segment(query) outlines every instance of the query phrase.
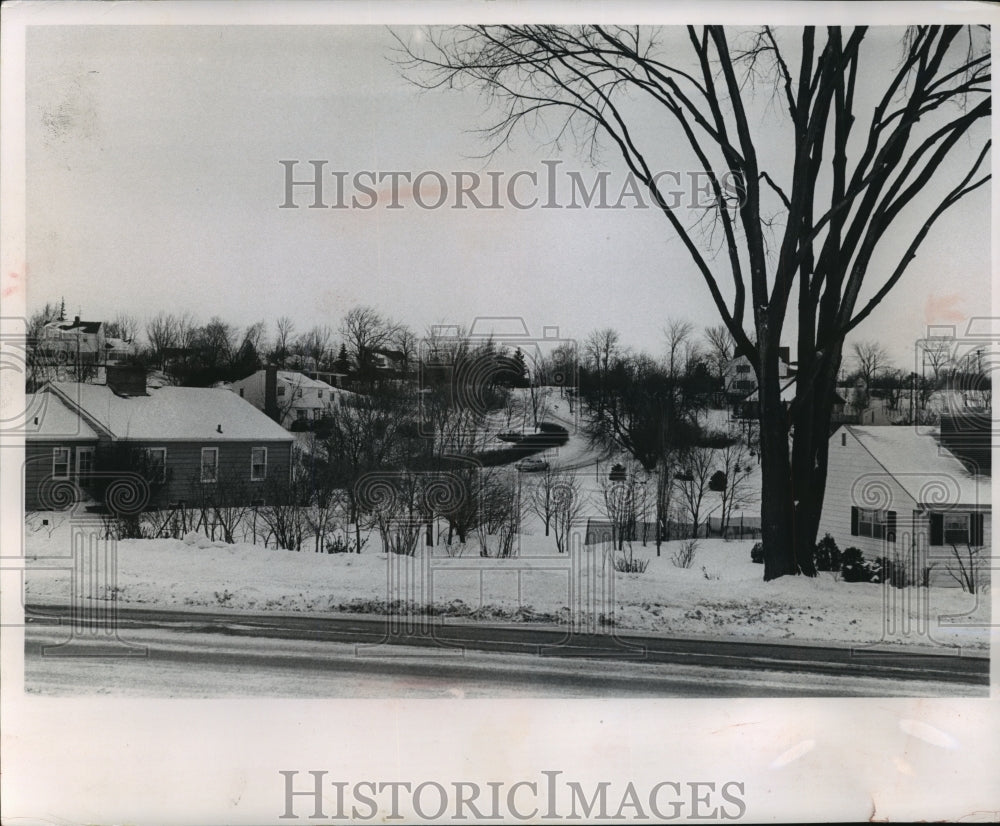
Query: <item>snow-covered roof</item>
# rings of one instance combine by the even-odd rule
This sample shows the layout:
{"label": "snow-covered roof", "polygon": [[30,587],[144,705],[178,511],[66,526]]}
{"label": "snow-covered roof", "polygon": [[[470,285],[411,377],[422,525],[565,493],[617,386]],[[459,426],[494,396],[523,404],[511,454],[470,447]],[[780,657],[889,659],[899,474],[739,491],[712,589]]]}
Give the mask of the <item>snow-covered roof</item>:
{"label": "snow-covered roof", "polygon": [[27,413],[24,430],[26,440],[91,441],[98,439],[98,432],[92,427],[73,410],[55,393],[40,392],[25,395],[25,409]]}
{"label": "snow-covered roof", "polygon": [[276,372],[278,380],[283,381],[295,387],[308,388],[313,388],[325,390],[335,390],[333,386],[323,381],[311,378],[300,372],[284,370],[280,370]]}
{"label": "snow-covered roof", "polygon": [[905,491],[921,505],[943,507],[966,505],[989,508],[991,503],[991,481],[989,477],[973,475],[961,461],[939,443],[935,437],[906,426],[864,426],[846,425],[845,427],[886,471],[890,473]]}
{"label": "snow-covered roof", "polygon": [[235,394],[223,389],[180,387],[164,387],[148,390],[148,396],[119,397],[106,385],[54,382],[47,386],[61,395],[72,405],[78,405],[84,414],[115,437],[126,439],[193,441],[229,441],[236,440],[291,441],[294,437],[278,424]]}

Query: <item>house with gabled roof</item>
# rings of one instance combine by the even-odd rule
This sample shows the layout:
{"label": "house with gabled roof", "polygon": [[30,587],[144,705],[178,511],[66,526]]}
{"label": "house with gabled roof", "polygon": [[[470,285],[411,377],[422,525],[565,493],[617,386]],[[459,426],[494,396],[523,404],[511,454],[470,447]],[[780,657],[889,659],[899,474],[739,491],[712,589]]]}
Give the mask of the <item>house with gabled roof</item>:
{"label": "house with gabled roof", "polygon": [[307,427],[308,423],[323,419],[345,396],[352,396],[350,392],[297,371],[280,369],[271,365],[231,384],[229,389],[289,430],[295,427]]}
{"label": "house with gabled roof", "polygon": [[952,548],[991,547],[991,478],[976,465],[964,463],[950,450],[942,445],[939,434],[904,426],[867,426],[845,425],[837,429],[830,438],[826,490],[818,535],[830,534],[841,548],[858,547],[869,560],[884,556],[916,562],[918,568],[937,566],[933,584],[953,584],[944,573],[944,564],[952,558]]}
{"label": "house with gabled roof", "polygon": [[141,459],[141,471],[147,478],[150,507],[195,502],[214,487],[228,486],[228,494],[244,497],[248,503],[267,499],[269,482],[287,483],[291,472],[293,436],[247,402],[225,389],[174,387],[146,388],[142,369],[108,367],[106,385],[50,381],[29,398],[29,410],[36,411],[26,432],[25,509],[49,508],[62,501],[48,493],[58,482],[64,494],[75,487],[77,501],[91,494],[96,483],[121,469],[120,463],[109,465],[112,454],[119,460],[124,452]]}

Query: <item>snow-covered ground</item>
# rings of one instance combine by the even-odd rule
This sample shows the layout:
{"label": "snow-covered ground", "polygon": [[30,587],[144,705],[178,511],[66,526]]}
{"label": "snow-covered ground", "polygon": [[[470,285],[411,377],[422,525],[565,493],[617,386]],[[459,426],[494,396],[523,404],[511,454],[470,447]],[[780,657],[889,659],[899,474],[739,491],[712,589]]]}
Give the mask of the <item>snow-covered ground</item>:
{"label": "snow-covered ground", "polygon": [[[464,620],[575,623],[592,630],[634,630],[667,635],[858,644],[988,647],[989,595],[970,596],[956,588],[894,589],[877,584],[846,584],[827,572],[815,578],[787,577],[768,583],[762,582],[762,566],[750,562],[751,541],[700,540],[692,567],[683,570],[671,562],[681,542],[665,543],[658,558],[653,545],[633,544],[634,556],[649,563],[644,573],[619,573],[611,566],[612,552],[604,546],[576,546],[570,554],[560,555],[537,521],[530,521],[520,538],[519,557],[505,560],[480,558],[475,541],[464,548],[421,548],[414,559],[381,554],[376,534],[361,554],[317,554],[188,539],[127,540],[118,543],[114,577],[75,580],[81,600],[118,600],[122,605],[182,608],[186,606],[248,611],[385,612],[424,610]],[[66,517],[52,513],[49,526],[41,527],[38,513],[26,530],[26,598],[29,603],[68,603],[73,579],[68,559],[74,526]]]}

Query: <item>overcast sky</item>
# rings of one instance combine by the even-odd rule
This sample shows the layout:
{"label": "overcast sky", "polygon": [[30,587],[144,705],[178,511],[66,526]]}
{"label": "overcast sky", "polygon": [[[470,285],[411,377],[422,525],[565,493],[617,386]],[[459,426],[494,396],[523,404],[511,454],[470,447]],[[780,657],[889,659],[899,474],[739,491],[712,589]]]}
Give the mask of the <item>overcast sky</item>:
{"label": "overcast sky", "polygon": [[[297,178],[312,174],[307,159],[327,160],[326,171],[343,171],[350,177],[360,170],[409,171],[545,172],[544,160],[563,160],[560,172],[579,169],[589,181],[596,172],[571,144],[558,151],[518,132],[513,147],[484,162],[482,138],[470,130],[487,124],[482,101],[473,92],[417,91],[388,59],[393,40],[385,28],[289,27],[32,27],[27,40],[28,237],[29,311],[65,296],[68,314],[106,320],[122,310],[143,318],[161,310],[193,312],[202,322],[215,314],[240,325],[289,315],[301,330],[318,323],[336,327],[343,313],[355,304],[371,304],[419,331],[436,322],[471,323],[476,317],[523,316],[532,334],[557,325],[564,337],[581,337],[596,327],[616,326],[627,343],[660,354],[667,318],[684,317],[701,326],[718,322],[706,288],[662,215],[652,209],[420,209],[405,190],[401,210],[388,209],[384,184],[375,209],[278,209],[284,198],[284,160],[299,160]],[[928,323],[964,325],[966,317],[989,313],[989,189],[984,187],[940,221],[899,287],[861,329],[857,337],[881,340],[901,364],[912,363],[912,344]],[[865,78],[879,79],[898,54],[898,30],[871,33]],[[684,171],[689,160],[649,124],[650,136],[668,167]],[[611,149],[600,158],[615,196],[624,181],[623,165]],[[766,136],[777,118],[765,98],[755,112],[757,129]],[[764,154],[778,158],[788,147],[778,138],[762,140]],[[307,207],[310,194],[297,190],[297,202]],[[558,199],[569,203],[564,177]]]}

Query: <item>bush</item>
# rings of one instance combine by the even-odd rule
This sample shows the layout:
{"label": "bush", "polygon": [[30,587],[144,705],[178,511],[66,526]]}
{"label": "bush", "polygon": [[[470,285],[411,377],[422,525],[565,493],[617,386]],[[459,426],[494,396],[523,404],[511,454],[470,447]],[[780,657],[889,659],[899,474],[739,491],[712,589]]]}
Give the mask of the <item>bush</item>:
{"label": "bush", "polygon": [[709,482],[709,490],[716,492],[722,492],[726,490],[727,484],[727,478],[725,473],[721,470],[717,470],[712,475]]}
{"label": "bush", "polygon": [[612,563],[615,570],[624,573],[643,573],[647,568],[649,563],[649,559],[634,558],[630,545],[627,550],[623,550],[620,554],[613,556]]}
{"label": "bush", "polygon": [[842,579],[847,582],[871,582],[873,577],[877,577],[879,570],[865,561],[862,551],[854,546],[844,550],[841,559],[841,571]]}
{"label": "bush", "polygon": [[676,567],[687,569],[691,567],[695,558],[698,545],[696,540],[692,539],[683,542],[678,550],[674,552],[671,558],[672,563]]}
{"label": "bush", "polygon": [[751,549],[751,559],[752,563],[763,564],[764,560],[763,542],[756,542]]}
{"label": "bush", "polygon": [[837,544],[831,535],[828,533],[815,545],[814,556],[815,567],[819,571],[838,571],[841,569],[842,555]]}

